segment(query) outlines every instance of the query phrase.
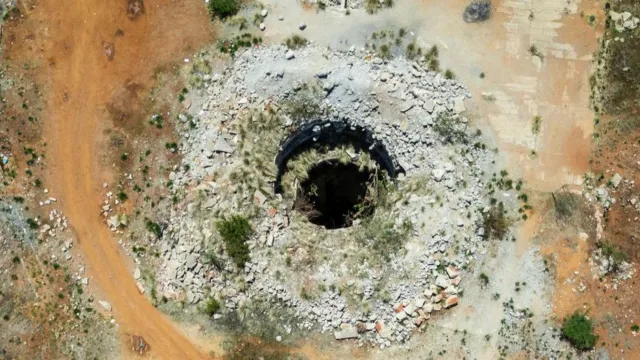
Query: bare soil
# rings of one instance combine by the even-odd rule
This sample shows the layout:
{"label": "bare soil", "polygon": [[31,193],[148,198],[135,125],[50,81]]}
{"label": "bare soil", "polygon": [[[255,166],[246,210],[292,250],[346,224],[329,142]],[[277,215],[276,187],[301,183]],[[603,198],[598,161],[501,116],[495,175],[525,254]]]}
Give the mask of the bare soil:
{"label": "bare soil", "polygon": [[[145,5],[144,14],[131,21],[127,15],[127,2],[90,1],[63,6],[56,1],[35,1],[21,4],[22,17],[6,28],[5,55],[15,61],[37,61],[39,66],[37,80],[46,91],[44,139],[48,144],[48,173],[46,180],[52,192],[60,198],[63,210],[74,226],[80,248],[88,264],[88,271],[96,281],[96,292],[112,304],[121,335],[130,334],[142,335],[151,346],[151,357],[173,359],[185,357],[194,359],[206,357],[163,315],[152,306],[138,291],[132,276],[130,265],[121,253],[99,215],[100,191],[102,182],[109,182],[115,177],[108,168],[99,166],[99,151],[105,129],[115,126],[128,126],[143,119],[136,118],[135,100],[122,102],[120,124],[111,124],[108,104],[118,101],[118,95],[125,89],[144,89],[150,87],[153,71],[157,68],[193,52],[213,38],[208,14],[203,3],[166,0]],[[113,58],[110,62],[103,50],[103,41],[115,44]],[[123,354],[129,353],[128,339],[123,339]]]}

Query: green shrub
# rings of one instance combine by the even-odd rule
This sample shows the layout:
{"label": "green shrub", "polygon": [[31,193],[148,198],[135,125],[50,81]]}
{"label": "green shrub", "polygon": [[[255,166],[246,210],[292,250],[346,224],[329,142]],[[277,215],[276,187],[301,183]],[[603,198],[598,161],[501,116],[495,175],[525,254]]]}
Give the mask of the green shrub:
{"label": "green shrub", "polygon": [[592,321],[582,314],[575,312],[572,316],[565,320],[562,329],[562,333],[565,339],[566,339],[576,348],[580,350],[587,350],[593,348],[596,343],[598,336],[593,333],[593,326]]}
{"label": "green shrub", "polygon": [[152,233],[156,235],[159,239],[162,235],[162,228],[159,224],[148,219],[146,219],[146,223],[145,225],[147,230]]}
{"label": "green shrub", "polygon": [[213,298],[209,298],[204,304],[203,309],[202,307],[202,312],[211,317],[212,316],[220,310],[221,306],[219,302],[215,299]]}
{"label": "green shrub", "polygon": [[227,254],[231,257],[239,268],[243,268],[246,262],[250,260],[249,249],[246,243],[253,231],[249,222],[245,217],[238,215],[234,215],[228,220],[222,220],[216,223],[216,228],[224,241]]}
{"label": "green shrub", "polygon": [[239,8],[238,4],[236,0],[210,0],[208,4],[208,8],[212,17],[217,16],[220,18],[226,18],[230,16],[234,15],[238,12]]}
{"label": "green shrub", "polygon": [[284,40],[285,41],[285,45],[290,49],[294,49],[293,50],[301,48],[307,45],[308,41],[305,38],[298,35],[294,35]]}

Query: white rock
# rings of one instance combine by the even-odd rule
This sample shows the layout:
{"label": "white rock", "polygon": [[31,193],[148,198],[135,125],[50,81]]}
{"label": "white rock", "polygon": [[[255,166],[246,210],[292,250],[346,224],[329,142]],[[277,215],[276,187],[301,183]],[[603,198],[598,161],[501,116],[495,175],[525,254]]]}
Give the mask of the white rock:
{"label": "white rock", "polygon": [[110,312],[112,311],[112,307],[110,303],[106,301],[100,300],[99,303],[106,311]]}
{"label": "white rock", "polygon": [[350,326],[350,327],[343,328],[342,330],[335,332],[334,333],[335,339],[338,340],[348,339],[353,338],[357,338],[358,336],[357,329],[354,327]]}
{"label": "white rock", "polygon": [[265,16],[266,18],[268,14],[268,10],[267,9],[263,9],[261,12],[261,16],[264,18]]}
{"label": "white rock", "polygon": [[134,279],[138,280],[139,278],[140,280],[141,275],[141,271],[140,269],[136,267],[136,269],[134,271],[133,275]]}
{"label": "white rock", "polygon": [[299,29],[301,30],[305,30],[306,28],[306,24],[304,23],[300,23],[299,25]]}
{"label": "white rock", "polygon": [[290,50],[286,52],[285,56],[287,60],[291,60],[295,58],[295,53],[291,50]]}
{"label": "white rock", "polygon": [[266,25],[264,23],[260,23],[259,27],[261,31],[264,31],[266,29]]}

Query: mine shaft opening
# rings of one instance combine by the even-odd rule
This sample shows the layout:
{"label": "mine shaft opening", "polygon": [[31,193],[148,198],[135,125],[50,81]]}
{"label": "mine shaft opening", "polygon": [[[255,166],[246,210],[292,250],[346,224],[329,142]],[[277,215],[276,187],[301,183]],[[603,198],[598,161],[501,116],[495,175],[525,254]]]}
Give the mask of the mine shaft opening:
{"label": "mine shaft opening", "polygon": [[373,211],[373,205],[367,202],[367,195],[373,183],[374,172],[367,169],[361,170],[357,164],[351,162],[343,163],[336,160],[327,160],[315,165],[309,172],[309,177],[299,187],[297,197],[294,208],[307,216],[308,220],[312,223],[330,229],[337,229],[351,226],[355,218],[368,215]]}
{"label": "mine shaft opening", "polygon": [[[382,142],[366,127],[345,122],[335,122],[319,120],[301,125],[284,140],[276,159],[277,173],[273,192],[294,198],[293,208],[307,217],[311,223],[330,229],[350,227],[355,219],[373,214],[378,196],[382,178],[393,181],[399,173],[405,172],[403,168],[396,165]],[[283,178],[289,169],[289,163],[310,152],[322,154],[316,163],[306,170],[306,176],[298,182],[283,184]],[[348,149],[347,153],[351,157],[351,161],[339,160],[328,153],[339,148]]]}

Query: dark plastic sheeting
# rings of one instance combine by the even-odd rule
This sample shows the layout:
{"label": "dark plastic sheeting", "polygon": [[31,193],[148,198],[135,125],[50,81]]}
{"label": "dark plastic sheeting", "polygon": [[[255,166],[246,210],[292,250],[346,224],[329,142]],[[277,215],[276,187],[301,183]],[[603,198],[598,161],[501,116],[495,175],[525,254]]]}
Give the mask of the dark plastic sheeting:
{"label": "dark plastic sheeting", "polygon": [[274,189],[277,194],[282,192],[281,180],[282,176],[286,171],[287,162],[292,158],[303,152],[307,151],[314,148],[318,149],[325,146],[332,148],[342,145],[352,145],[356,150],[365,151],[369,153],[373,160],[377,162],[382,169],[386,170],[391,179],[395,179],[398,173],[405,170],[395,167],[393,160],[382,143],[374,138],[371,131],[361,126],[352,125],[344,122],[335,122],[318,120],[304,124],[294,133],[285,140],[281,147],[282,149],[275,159],[278,170]]}

